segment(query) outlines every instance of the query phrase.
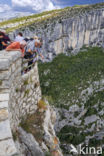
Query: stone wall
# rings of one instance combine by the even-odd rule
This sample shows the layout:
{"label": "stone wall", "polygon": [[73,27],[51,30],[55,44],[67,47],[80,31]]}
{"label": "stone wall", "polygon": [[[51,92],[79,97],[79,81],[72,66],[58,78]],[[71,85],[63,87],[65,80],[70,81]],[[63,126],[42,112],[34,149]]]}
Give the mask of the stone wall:
{"label": "stone wall", "polygon": [[29,72],[27,74],[21,75],[22,62],[21,53],[17,51],[10,52],[2,51],[0,53],[0,156],[10,156],[16,153],[16,149],[14,143],[12,135],[12,132],[15,132],[20,122],[27,117],[27,115],[34,113],[36,111],[38,102],[41,98],[41,92],[38,73],[37,64],[35,64],[34,68]]}

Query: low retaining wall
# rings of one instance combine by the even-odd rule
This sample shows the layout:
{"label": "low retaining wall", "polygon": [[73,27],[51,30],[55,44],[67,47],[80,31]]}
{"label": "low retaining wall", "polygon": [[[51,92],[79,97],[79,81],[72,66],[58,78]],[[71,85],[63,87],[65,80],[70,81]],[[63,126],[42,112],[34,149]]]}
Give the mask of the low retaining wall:
{"label": "low retaining wall", "polygon": [[10,156],[14,154],[16,154],[16,150],[12,136],[12,132],[15,132],[18,127],[18,126],[22,119],[26,119],[27,115],[34,113],[36,111],[38,102],[41,98],[41,92],[38,73],[37,62],[35,65],[32,70],[27,73],[23,75],[21,75],[22,63],[21,53],[17,51],[9,52],[4,51],[0,51],[0,156]]}

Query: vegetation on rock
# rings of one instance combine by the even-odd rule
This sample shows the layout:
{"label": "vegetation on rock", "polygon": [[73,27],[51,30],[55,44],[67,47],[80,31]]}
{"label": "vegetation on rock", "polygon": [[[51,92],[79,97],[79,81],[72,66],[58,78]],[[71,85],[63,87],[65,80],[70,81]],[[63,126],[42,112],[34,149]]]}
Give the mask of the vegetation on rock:
{"label": "vegetation on rock", "polygon": [[[60,114],[59,124],[60,126],[56,129],[57,134],[61,142],[61,146],[65,154],[69,154],[68,148],[69,144],[78,145],[81,143],[85,143],[87,139],[90,145],[96,146],[104,144],[103,141],[103,137],[102,130],[103,132],[104,110],[104,82],[103,84],[104,78],[104,52],[102,48],[96,47],[91,47],[87,48],[83,47],[77,55],[73,56],[66,56],[63,54],[58,55],[52,62],[46,63],[43,64],[39,63],[39,69],[40,83],[42,90],[42,94],[51,100],[51,104],[55,106]],[[57,131],[57,129],[59,128],[61,129]],[[62,124],[63,122],[63,127]]]}

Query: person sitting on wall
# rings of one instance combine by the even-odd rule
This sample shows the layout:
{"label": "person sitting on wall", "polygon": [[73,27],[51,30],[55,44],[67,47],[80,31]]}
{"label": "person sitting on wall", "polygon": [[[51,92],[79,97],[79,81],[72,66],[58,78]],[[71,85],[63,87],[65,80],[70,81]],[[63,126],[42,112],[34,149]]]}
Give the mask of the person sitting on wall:
{"label": "person sitting on wall", "polygon": [[21,42],[23,39],[24,41],[24,39],[23,35],[20,31],[14,40],[16,42]]}
{"label": "person sitting on wall", "polygon": [[8,44],[6,43],[4,37],[4,33],[0,32],[0,50],[2,50],[6,48]]}
{"label": "person sitting on wall", "polygon": [[14,42],[9,45],[6,49],[6,51],[15,51],[13,50],[17,51],[15,50],[20,51],[21,51],[22,55],[23,58],[24,56],[25,49],[27,42],[23,40],[20,42]]}
{"label": "person sitting on wall", "polygon": [[0,32],[4,33],[3,34],[3,37],[5,41],[6,44],[10,44],[11,42],[11,41],[8,35],[7,35],[5,30],[1,30]]}

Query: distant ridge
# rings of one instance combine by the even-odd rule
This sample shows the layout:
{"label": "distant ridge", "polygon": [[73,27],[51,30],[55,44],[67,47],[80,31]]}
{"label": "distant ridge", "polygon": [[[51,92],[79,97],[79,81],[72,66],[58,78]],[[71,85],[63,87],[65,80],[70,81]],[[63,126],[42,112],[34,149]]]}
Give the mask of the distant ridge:
{"label": "distant ridge", "polygon": [[10,19],[2,22],[0,22],[0,29],[4,29],[8,32],[10,32],[16,29],[17,29],[30,25],[34,23],[41,22],[41,21],[56,17],[60,17],[59,18],[64,15],[65,15],[67,11],[68,13],[69,11],[68,16],[71,17],[75,15],[80,15],[78,14],[83,13],[91,10],[94,9],[104,8],[104,2],[102,3],[98,3],[90,5],[76,5],[72,7],[66,7],[63,9],[57,9],[55,10],[47,11],[37,14],[26,16],[15,18]]}

